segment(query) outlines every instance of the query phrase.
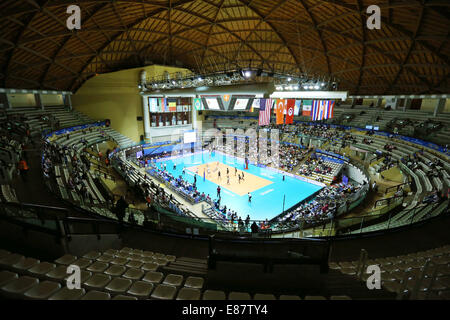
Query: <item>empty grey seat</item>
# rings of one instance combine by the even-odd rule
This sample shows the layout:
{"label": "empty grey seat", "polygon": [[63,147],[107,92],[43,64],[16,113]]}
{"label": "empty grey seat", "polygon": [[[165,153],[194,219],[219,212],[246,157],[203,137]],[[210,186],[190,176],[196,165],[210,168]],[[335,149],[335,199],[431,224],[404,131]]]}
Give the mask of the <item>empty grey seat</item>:
{"label": "empty grey seat", "polygon": [[130,260],[126,265],[126,267],[131,268],[140,268],[143,264],[144,263],[140,261]]}
{"label": "empty grey seat", "polygon": [[105,255],[114,256],[120,251],[113,249],[109,249],[107,250],[102,254]]}
{"label": "empty grey seat", "polygon": [[88,271],[96,273],[103,272],[109,267],[109,264],[104,262],[98,261],[96,261],[88,267],[85,269]]}
{"label": "empty grey seat", "polygon": [[166,266],[168,262],[167,261],[166,259],[158,258],[153,261],[160,266]]}
{"label": "empty grey seat", "polygon": [[81,288],[82,289],[68,289],[68,287],[64,286],[63,288],[51,296],[50,295],[49,300],[78,300],[82,298],[85,294],[85,289]]}
{"label": "empty grey seat", "polygon": [[148,271],[142,280],[146,282],[148,282],[158,284],[162,281],[163,277],[163,274],[160,272]]}
{"label": "empty grey seat", "polygon": [[98,258],[97,257],[97,261],[106,263],[110,263],[116,258],[113,256],[107,255],[103,255]]}
{"label": "empty grey seat", "polygon": [[336,296],[332,296],[331,295],[330,300],[352,300],[349,296],[343,295],[338,295]]}
{"label": "empty grey seat", "polygon": [[10,298],[19,298],[27,291],[33,287],[39,284],[39,280],[36,278],[27,276],[23,276],[16,279],[7,283],[1,287],[1,292],[5,295]]}
{"label": "empty grey seat", "polygon": [[41,300],[47,299],[52,295],[61,289],[61,284],[57,283],[58,282],[47,281],[43,281],[38,284],[25,292],[24,295],[26,299]]}
{"label": "empty grey seat", "polygon": [[175,262],[176,260],[176,256],[170,255],[166,255],[166,257],[165,257],[168,262]]}
{"label": "empty grey seat", "polygon": [[95,274],[83,283],[85,287],[91,290],[101,290],[111,281],[111,277],[107,275],[99,273]]}
{"label": "empty grey seat", "polygon": [[153,263],[146,263],[143,265],[141,267],[142,270],[147,272],[148,271],[155,271],[157,270],[159,266],[155,263],[151,262]]}
{"label": "empty grey seat", "polygon": [[139,300],[135,297],[128,296],[124,295],[117,295],[111,300]]}
{"label": "empty grey seat", "polygon": [[142,256],[145,257],[153,257],[154,253],[150,251],[143,251]]}
{"label": "empty grey seat", "polygon": [[204,279],[200,277],[196,277],[190,276],[186,279],[184,286],[190,288],[202,289],[204,284]]}
{"label": "empty grey seat", "polygon": [[302,299],[298,296],[294,295],[280,295],[279,300],[300,300]]}
{"label": "empty grey seat", "polygon": [[228,300],[251,300],[251,297],[249,293],[239,292],[231,292],[229,295]]}
{"label": "empty grey seat", "polygon": [[103,272],[106,274],[115,277],[121,276],[126,270],[126,267],[118,265],[113,265],[108,268],[108,269]]}
{"label": "empty grey seat", "polygon": [[32,258],[26,258],[20,260],[11,267],[19,272],[23,272],[31,268],[40,263],[40,261],[36,259]]}
{"label": "empty grey seat", "polygon": [[321,296],[305,296],[305,300],[328,300],[325,297]]}
{"label": "empty grey seat", "polygon": [[143,257],[139,260],[145,264],[150,263],[155,263],[155,260],[157,260],[153,257]]}
{"label": "empty grey seat", "polygon": [[85,269],[92,264],[92,261],[84,258],[80,258],[75,261],[69,264],[71,265],[75,265],[80,267],[80,269]]}
{"label": "empty grey seat", "polygon": [[87,253],[82,256],[84,258],[90,260],[94,260],[98,259],[101,255],[101,253],[96,251],[91,251]]}
{"label": "empty grey seat", "polygon": [[157,259],[161,259],[165,258],[165,255],[161,253],[154,253],[153,256]]}
{"label": "empty grey seat", "polygon": [[175,286],[161,284],[156,287],[151,296],[153,299],[166,300],[171,300],[175,298],[175,295],[177,290]]}
{"label": "empty grey seat", "polygon": [[67,271],[67,266],[65,265],[60,265],[46,273],[45,276],[48,279],[55,281],[62,281],[68,276]]}
{"label": "empty grey seat", "polygon": [[110,294],[105,292],[102,292],[94,290],[86,293],[81,299],[82,300],[110,300],[111,298]]}
{"label": "empty grey seat", "polygon": [[137,255],[142,256],[142,255],[144,251],[141,249],[132,249],[131,253],[134,255]]}
{"label": "empty grey seat", "polygon": [[128,261],[128,259],[116,257],[117,258],[115,258],[109,262],[112,264],[117,265],[122,265],[122,266],[126,264]]}
{"label": "empty grey seat", "polygon": [[105,288],[105,290],[109,291],[109,292],[118,294],[119,293],[124,293],[131,287],[132,281],[128,279],[120,278],[114,278]]}
{"label": "empty grey seat", "polygon": [[170,285],[178,287],[179,285],[180,287],[183,282],[183,278],[184,279],[182,275],[170,274],[169,275],[168,274],[164,280],[163,284]]}
{"label": "empty grey seat", "polygon": [[177,299],[178,300],[200,300],[201,295],[201,291],[198,289],[193,288],[189,288],[183,287],[185,288],[181,288],[178,294]]}
{"label": "empty grey seat", "polygon": [[133,251],[133,249],[131,248],[125,247],[121,249],[120,252],[125,253],[123,252],[131,254]]}
{"label": "empty grey seat", "polygon": [[13,272],[8,271],[4,270],[6,271],[0,271],[0,287],[1,287],[9,282],[14,281],[12,280],[18,279],[18,274]]}
{"label": "empty grey seat", "polygon": [[37,264],[31,268],[27,270],[27,272],[34,276],[38,277],[42,277],[46,274],[50,272],[52,270],[56,268],[56,265],[52,263],[44,262],[40,262],[42,263]]}
{"label": "empty grey seat", "polygon": [[254,300],[276,300],[276,297],[272,294],[262,294],[258,293],[254,295]]}
{"label": "empty grey seat", "polygon": [[144,271],[140,269],[132,268],[128,269],[122,276],[124,278],[132,280],[140,280],[144,275]]}
{"label": "empty grey seat", "polygon": [[127,292],[127,294],[140,298],[148,298],[153,289],[153,284],[148,282],[140,281],[135,281]]}
{"label": "empty grey seat", "polygon": [[12,253],[12,254],[7,255],[1,259],[0,260],[0,266],[6,269],[12,270],[14,265],[25,259],[25,257],[19,254]]}
{"label": "empty grey seat", "polygon": [[78,259],[76,258],[78,257],[68,254],[65,255],[55,260],[55,263],[65,265],[69,265]]}
{"label": "empty grey seat", "polygon": [[216,290],[206,290],[203,294],[202,300],[226,300],[226,296],[225,292]]}

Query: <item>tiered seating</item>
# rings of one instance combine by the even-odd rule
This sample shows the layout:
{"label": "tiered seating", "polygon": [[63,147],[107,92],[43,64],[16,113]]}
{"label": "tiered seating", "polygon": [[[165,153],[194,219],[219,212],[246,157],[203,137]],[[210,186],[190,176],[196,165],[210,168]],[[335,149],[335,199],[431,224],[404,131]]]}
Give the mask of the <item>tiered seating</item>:
{"label": "tiered seating", "polygon": [[[372,265],[376,265],[380,266],[381,272],[381,285],[387,290],[399,294],[405,289],[410,293],[414,289],[416,285],[419,285],[419,295],[415,298],[422,299],[450,299],[450,245],[441,247],[425,251],[390,257],[365,260],[365,266]],[[359,261],[350,261],[348,262],[330,262],[329,268],[339,270],[344,274],[356,276],[357,272],[357,268]],[[361,280],[366,281],[369,275],[364,272],[361,275]],[[425,269],[428,260],[432,263]],[[423,275],[424,277],[423,282],[418,283]],[[437,276],[431,284],[433,275]]]}
{"label": "tiered seating", "polygon": [[[124,248],[120,250],[110,249],[103,252],[91,251],[79,257],[68,254],[57,259],[52,263],[44,262],[0,249],[0,296],[7,298],[23,299],[52,300],[140,300],[144,299],[157,300],[227,300],[277,300],[276,295],[263,293],[252,294],[245,292],[232,291],[227,294],[225,291],[208,289],[204,277],[185,270],[179,273],[172,273],[170,266],[180,260],[180,265],[187,265],[194,261],[206,270],[206,261],[187,258],[180,258],[170,255],[136,249]],[[67,269],[68,265],[78,265],[81,270],[81,289],[70,290],[66,287]],[[279,300],[301,300],[301,296],[291,295],[280,295]],[[305,295],[304,300],[326,300],[326,296],[319,296]],[[349,296],[329,296],[330,300],[351,300]]]}

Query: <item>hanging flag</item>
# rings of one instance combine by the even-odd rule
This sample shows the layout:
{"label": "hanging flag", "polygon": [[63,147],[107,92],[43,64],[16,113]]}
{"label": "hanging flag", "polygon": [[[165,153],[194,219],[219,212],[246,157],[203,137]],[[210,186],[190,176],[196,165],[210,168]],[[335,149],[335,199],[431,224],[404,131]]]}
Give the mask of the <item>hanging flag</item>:
{"label": "hanging flag", "polygon": [[311,116],[311,120],[314,121],[321,121],[325,119],[326,110],[327,110],[329,105],[329,101],[320,100],[317,100],[313,101]]}
{"label": "hanging flag", "polygon": [[254,112],[256,110],[254,109],[259,109],[260,107],[260,99],[254,99],[252,104],[250,112]]}
{"label": "hanging flag", "polygon": [[332,119],[334,115],[334,111],[335,101],[327,101],[328,104],[327,105],[325,115],[325,119]]}
{"label": "hanging flag", "polygon": [[195,110],[199,111],[204,109],[202,107],[202,102],[200,98],[194,98],[194,106]]}
{"label": "hanging flag", "polygon": [[163,98],[160,98],[159,100],[160,108],[160,112],[166,112],[168,111],[167,104],[167,99]]}
{"label": "hanging flag", "polygon": [[295,116],[299,116],[300,114],[301,106],[301,102],[303,101],[299,100],[296,100],[295,103],[294,114]]}
{"label": "hanging flag", "polygon": [[287,99],[286,112],[286,124],[293,124],[294,116],[295,103],[295,99],[289,99],[288,101]]}
{"label": "hanging flag", "polygon": [[260,103],[259,122],[259,126],[263,126],[270,125],[271,110],[273,102],[273,100],[271,99],[260,99]]}
{"label": "hanging flag", "polygon": [[176,112],[177,110],[177,103],[176,99],[167,99],[168,105],[168,111],[171,112]]}
{"label": "hanging flag", "polygon": [[303,103],[302,112],[302,116],[311,116],[312,104],[313,101],[311,100],[304,100]]}
{"label": "hanging flag", "polygon": [[282,99],[278,99],[276,103],[276,124],[284,124],[284,113],[286,104],[286,100]]}
{"label": "hanging flag", "polygon": [[159,112],[158,111],[158,99],[156,98],[152,98],[148,99],[150,100],[150,112],[153,113]]}

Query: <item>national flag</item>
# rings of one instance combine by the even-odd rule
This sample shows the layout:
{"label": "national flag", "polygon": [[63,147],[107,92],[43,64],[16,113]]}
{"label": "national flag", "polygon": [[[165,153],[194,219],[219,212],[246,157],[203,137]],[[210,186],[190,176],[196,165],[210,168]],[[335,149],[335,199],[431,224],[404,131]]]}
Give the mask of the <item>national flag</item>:
{"label": "national flag", "polygon": [[333,118],[334,112],[334,108],[335,102],[333,101],[326,100],[322,100],[320,101],[315,101],[313,102],[312,111],[311,117],[312,121],[319,121]]}
{"label": "national flag", "polygon": [[160,98],[160,111],[162,112],[166,112],[168,111],[167,104],[167,99],[163,98]]}
{"label": "national flag", "polygon": [[260,99],[254,99],[252,104],[250,112],[254,112],[254,109],[259,109],[260,107]]}
{"label": "national flag", "polygon": [[327,101],[328,103],[325,114],[325,119],[332,119],[334,116],[334,111],[335,101]]}
{"label": "national flag", "polygon": [[174,100],[168,100],[168,111],[171,112],[176,112],[177,110],[177,103],[176,99],[172,99]]}
{"label": "national flag", "polygon": [[278,99],[276,103],[276,124],[284,124],[284,111],[286,107],[286,100],[282,99]]}
{"label": "national flag", "polygon": [[296,100],[295,103],[294,114],[295,116],[299,116],[300,114],[301,106],[301,102],[303,101],[299,100]]}
{"label": "national flag", "polygon": [[289,99],[288,101],[287,99],[286,116],[286,124],[293,124],[294,116],[295,103],[295,99]]}
{"label": "national flag", "polygon": [[203,110],[202,106],[202,102],[200,98],[194,98],[194,106],[195,110],[199,111]]}
{"label": "national flag", "polygon": [[311,116],[312,104],[312,100],[304,100],[303,103],[302,112],[302,116]]}
{"label": "national flag", "polygon": [[153,113],[159,112],[158,111],[158,99],[156,98],[152,98],[148,99],[150,100],[150,112]]}
{"label": "national flag", "polygon": [[273,100],[271,99],[260,99],[260,103],[259,122],[259,126],[263,126],[270,125],[271,110],[273,102]]}

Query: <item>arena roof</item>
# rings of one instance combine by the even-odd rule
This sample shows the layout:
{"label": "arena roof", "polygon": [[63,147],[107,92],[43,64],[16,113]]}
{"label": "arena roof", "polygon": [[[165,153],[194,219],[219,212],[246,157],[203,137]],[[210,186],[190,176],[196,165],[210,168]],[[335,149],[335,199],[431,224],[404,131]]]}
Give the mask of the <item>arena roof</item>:
{"label": "arena roof", "polygon": [[[0,87],[63,90],[75,91],[90,77],[96,74],[155,63],[184,66],[198,72],[211,72],[252,67],[281,73],[300,74],[316,77],[339,79],[339,90],[348,90],[350,94],[414,94],[450,92],[449,73],[449,38],[450,2],[446,0],[413,1],[383,0],[155,0],[20,0],[2,0],[0,4]],[[82,14],[81,30],[71,31],[67,29],[67,5],[80,5]],[[370,30],[366,28],[367,6],[377,4],[381,9],[381,30]]]}

